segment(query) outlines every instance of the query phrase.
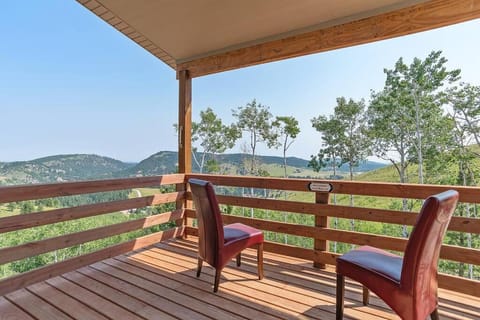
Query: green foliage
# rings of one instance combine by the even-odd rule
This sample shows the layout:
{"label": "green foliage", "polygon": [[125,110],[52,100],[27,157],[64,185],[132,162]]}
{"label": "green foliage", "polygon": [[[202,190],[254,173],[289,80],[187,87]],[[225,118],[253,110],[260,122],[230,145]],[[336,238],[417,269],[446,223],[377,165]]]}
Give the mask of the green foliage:
{"label": "green foliage", "polygon": [[424,183],[424,161],[435,162],[445,149],[449,139],[450,126],[443,113],[443,108],[446,84],[459,80],[460,69],[447,71],[446,66],[447,59],[441,56],[442,51],[433,51],[423,60],[415,58],[410,65],[406,65],[401,57],[396,63],[393,69],[385,69],[386,79],[383,91],[372,93],[372,100],[368,110],[369,134],[373,142],[373,152],[377,156],[390,161],[398,171],[400,182],[407,182],[406,169],[411,162],[416,162],[418,166],[418,178],[420,183]]}
{"label": "green foliage", "polygon": [[286,153],[292,144],[296,140],[294,140],[300,132],[299,124],[297,120],[293,117],[285,116],[277,116],[275,120],[272,124],[273,128],[277,128],[283,151],[284,167],[284,177],[287,177],[287,160]]}
{"label": "green foliage", "polygon": [[128,169],[131,165],[111,158],[94,155],[76,154],[72,155],[58,155],[27,161],[4,163],[0,164],[0,177],[5,179],[6,184],[20,184],[43,183],[66,181],[73,181],[94,179],[107,178],[114,176],[118,172]]}
{"label": "green foliage", "polygon": [[336,171],[342,164],[339,152],[339,147],[342,137],[344,131],[339,120],[332,116],[328,118],[325,116],[319,116],[316,118],[312,119],[312,125],[316,130],[322,134],[322,147],[316,156],[312,155],[308,166],[311,167],[317,172],[328,166],[332,169],[334,175],[336,175]]}
{"label": "green foliage", "polygon": [[366,135],[365,104],[363,100],[357,102],[351,99],[347,100],[342,96],[337,99],[337,105],[334,110],[334,114],[329,117],[321,116],[312,119],[312,125],[316,130],[322,134],[322,147],[317,156],[312,156],[310,166],[318,171],[322,168],[330,165],[335,174],[337,165],[339,167],[343,164],[348,164],[350,179],[353,179],[353,168],[358,167],[368,154],[369,142]]}
{"label": "green foliage", "polygon": [[21,213],[24,214],[33,212],[35,209],[35,207],[32,201],[25,201],[23,202],[22,202],[20,210]]}
{"label": "green foliage", "polygon": [[255,99],[248,103],[244,106],[238,107],[237,110],[232,110],[233,115],[237,120],[236,126],[243,134],[243,132],[247,133],[248,146],[249,146],[252,157],[250,164],[249,173],[253,175],[257,175],[256,168],[256,151],[259,143],[265,143],[269,148],[274,147],[278,147],[278,133],[273,130],[272,119],[272,115],[270,112],[268,107],[259,103],[258,104]]}
{"label": "green foliage", "polygon": [[[192,142],[194,145],[197,141],[201,150],[199,159],[197,156],[198,147],[193,147],[192,152],[193,158],[199,168],[201,174],[203,171],[206,164],[210,173],[216,169],[214,157],[216,153],[222,153],[233,147],[236,141],[241,135],[241,133],[238,128],[234,125],[227,126],[223,124],[221,119],[215,114],[211,108],[207,108],[206,110],[200,112],[200,122],[192,122]],[[208,155],[213,158],[207,159]],[[206,161],[210,161],[207,165]]]}
{"label": "green foliage", "polygon": [[[109,225],[142,218],[154,213],[158,213],[173,210],[175,203],[149,208],[131,213],[114,213],[69,221],[12,232],[4,233],[0,239],[0,248],[16,246],[21,244],[43,239]],[[5,277],[16,273],[20,273],[58,261],[64,260],[68,258],[95,251],[117,243],[140,237],[140,236],[166,229],[172,227],[172,223],[166,224],[145,229],[126,233],[62,249],[21,260],[12,262],[2,266],[0,277]]]}

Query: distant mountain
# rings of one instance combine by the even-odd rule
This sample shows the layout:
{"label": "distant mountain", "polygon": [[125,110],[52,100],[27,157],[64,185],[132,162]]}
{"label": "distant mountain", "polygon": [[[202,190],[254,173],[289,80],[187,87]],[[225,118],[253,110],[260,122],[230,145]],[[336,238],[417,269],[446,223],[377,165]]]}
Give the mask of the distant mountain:
{"label": "distant mountain", "polygon": [[166,174],[173,173],[177,171],[178,159],[178,153],[171,151],[161,151],[143,160],[137,164],[121,172],[117,172],[116,176],[138,176],[161,175]]}
{"label": "distant mountain", "polygon": [[115,172],[124,171],[133,165],[110,158],[96,155],[76,154],[72,155],[58,155],[41,158],[29,161],[24,161],[4,163],[0,163],[0,181],[6,184],[18,184],[41,183],[64,181],[71,181],[106,178],[111,177]]}
{"label": "distant mountain", "polygon": [[[221,163],[227,163],[232,164],[236,166],[240,166],[245,159],[249,159],[251,155],[245,154],[236,153],[234,154],[221,154],[216,156],[217,161]],[[274,164],[283,165],[283,158],[276,156],[261,156],[257,156],[257,157],[261,164]],[[287,157],[287,165],[293,167],[304,168],[308,166],[308,161],[307,160],[295,157]]]}
{"label": "distant mountain", "polygon": [[[249,155],[243,154],[222,154],[215,157],[221,163],[228,163],[232,164],[236,166],[240,166],[245,159],[249,159]],[[355,168],[355,172],[362,172],[374,170],[386,166],[386,164],[372,161],[365,160],[367,161],[362,162],[359,166]],[[287,157],[287,166],[299,168],[307,168],[308,166],[309,160],[302,159],[297,157]],[[260,163],[268,165],[271,164],[283,165],[283,158],[276,156],[257,156],[260,162]],[[344,163],[339,169],[339,171],[348,171],[348,165]],[[323,169],[326,171],[330,170],[330,168]]]}
{"label": "distant mountain", "polygon": [[[359,166],[354,168],[354,172],[365,172],[379,169],[389,165],[389,164],[372,161],[367,160],[362,162]],[[349,170],[348,166],[347,164],[343,164],[339,169],[339,171],[348,172]]]}
{"label": "distant mountain", "polygon": [[[80,154],[51,156],[29,161],[9,162],[0,163],[0,184],[19,184],[42,183],[96,179],[116,178],[138,176],[160,175],[173,173],[177,171],[178,161],[178,153],[171,151],[161,151],[149,157],[138,163],[127,163],[103,156]],[[224,154],[215,156],[221,167],[226,168],[225,174],[237,173],[243,162],[249,159],[249,154]],[[308,167],[308,161],[295,157],[287,157],[287,163],[294,175],[302,177],[315,175]],[[283,158],[274,156],[258,156],[258,160],[265,165],[272,176],[283,176]],[[365,161],[354,171],[363,172],[374,170],[385,166],[385,164],[369,161]],[[192,169],[195,173],[200,170],[193,161]],[[346,172],[348,168],[344,166],[338,170]]]}
{"label": "distant mountain", "polygon": [[[177,171],[178,160],[178,156],[177,152],[169,151],[160,151],[123,172],[118,172],[118,174],[122,174],[128,176],[137,176],[158,175],[172,173]],[[234,153],[236,154],[222,154],[215,156],[218,163],[232,167],[239,168],[246,159],[249,159],[250,156],[246,154]],[[366,161],[356,168],[355,167],[355,172],[364,172],[374,170],[385,166],[386,164],[370,161]],[[256,156],[260,163],[267,165],[274,165],[283,166],[283,158],[276,156]],[[303,169],[307,168],[309,161],[307,160],[295,157],[287,157],[287,166]],[[194,161],[192,164],[192,172],[199,172],[199,168]],[[348,167],[344,165],[338,171],[348,171]],[[327,167],[325,171],[329,170]]]}

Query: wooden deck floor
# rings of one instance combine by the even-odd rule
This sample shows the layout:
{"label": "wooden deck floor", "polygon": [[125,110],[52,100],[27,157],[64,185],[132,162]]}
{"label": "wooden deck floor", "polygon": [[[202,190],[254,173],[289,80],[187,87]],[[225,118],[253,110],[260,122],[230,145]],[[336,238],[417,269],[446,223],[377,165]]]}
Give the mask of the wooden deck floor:
{"label": "wooden deck floor", "polygon": [[[194,239],[162,243],[150,248],[104,261],[22,289],[0,298],[0,319],[43,319],[47,320],[66,319],[247,319],[335,319],[335,274],[331,270],[318,270],[311,267],[311,262],[267,253],[265,257],[265,279],[261,281],[256,279],[255,251],[247,251],[244,255],[241,268],[236,268],[233,263],[223,271],[219,292],[215,295],[212,291],[213,269],[206,265],[200,278],[195,278],[196,260],[195,255],[196,243]],[[398,319],[376,296],[371,298],[372,305],[368,307],[362,306],[360,286],[347,281],[346,319]],[[440,319],[480,319],[480,298],[473,297],[441,290]]]}

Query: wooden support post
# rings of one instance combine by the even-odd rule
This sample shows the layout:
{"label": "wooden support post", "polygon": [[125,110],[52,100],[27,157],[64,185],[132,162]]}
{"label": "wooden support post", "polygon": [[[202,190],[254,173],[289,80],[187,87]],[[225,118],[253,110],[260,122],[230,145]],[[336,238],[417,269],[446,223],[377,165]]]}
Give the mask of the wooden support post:
{"label": "wooden support post", "polygon": [[[192,80],[189,74],[188,70],[183,70],[178,73],[179,83],[179,98],[178,121],[178,173],[191,173],[192,156],[191,135],[191,124],[192,102]],[[176,202],[177,209],[184,209],[192,206],[186,199],[184,199]],[[177,191],[183,191],[187,190],[187,185],[186,182],[183,184],[177,184]],[[186,224],[187,218],[185,214],[185,218],[181,221],[177,221],[177,225]],[[183,236],[186,237],[186,231]]]}
{"label": "wooden support post", "polygon": [[[329,241],[323,240],[314,239],[314,249],[316,253],[320,251],[324,252],[329,250]],[[327,192],[315,192],[315,203],[320,204],[329,204],[329,198],[330,194]],[[328,227],[329,222],[329,218],[326,216],[315,216],[315,227]],[[317,268],[321,268],[324,269],[326,265],[317,261],[314,261],[313,266]]]}

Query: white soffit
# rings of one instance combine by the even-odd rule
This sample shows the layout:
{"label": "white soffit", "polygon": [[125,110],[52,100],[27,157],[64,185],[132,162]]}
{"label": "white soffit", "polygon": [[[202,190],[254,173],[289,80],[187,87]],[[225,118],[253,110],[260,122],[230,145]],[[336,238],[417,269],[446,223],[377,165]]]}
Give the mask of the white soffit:
{"label": "white soffit", "polygon": [[175,69],[177,64],[203,57],[286,37],[361,19],[413,5],[425,1],[413,0],[77,0],[101,18],[129,37],[157,57]]}

